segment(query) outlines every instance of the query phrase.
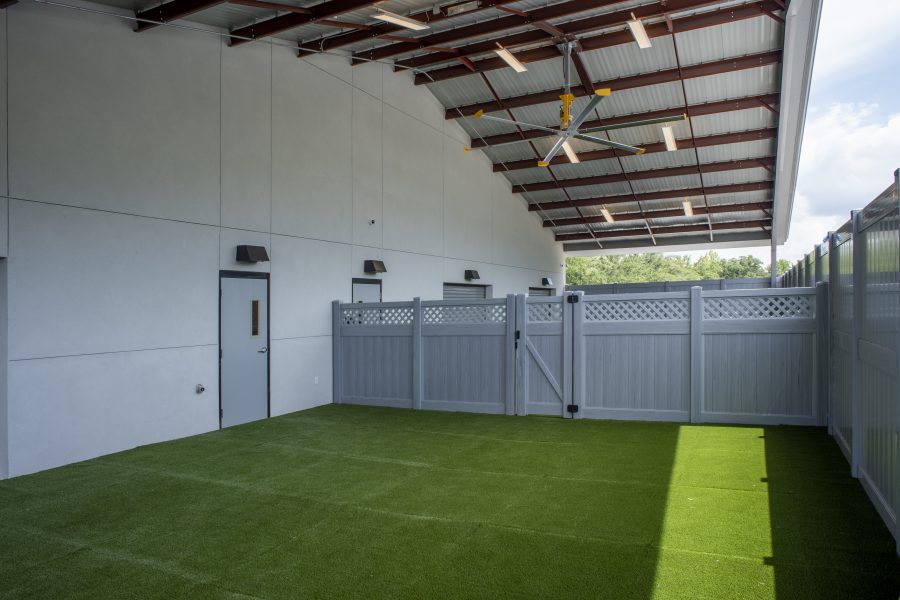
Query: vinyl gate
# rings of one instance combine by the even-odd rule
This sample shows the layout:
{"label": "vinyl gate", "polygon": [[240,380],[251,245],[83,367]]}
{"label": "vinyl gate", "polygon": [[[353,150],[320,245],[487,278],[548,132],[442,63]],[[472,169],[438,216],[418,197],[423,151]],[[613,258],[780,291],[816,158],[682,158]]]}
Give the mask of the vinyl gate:
{"label": "vinyl gate", "polygon": [[572,403],[572,345],[573,315],[572,304],[566,301],[571,295],[559,297],[543,297],[517,296],[517,328],[518,336],[516,345],[517,359],[517,415],[535,414],[566,416],[568,408]]}
{"label": "vinyl gate", "polygon": [[819,348],[825,344],[826,289],[704,291],[697,286],[689,292],[585,296],[581,291],[554,297],[509,296],[499,300],[456,300],[361,304],[334,304],[334,401],[409,408],[589,418],[772,424],[783,423],[813,425],[825,423],[824,387],[818,381],[828,355]]}

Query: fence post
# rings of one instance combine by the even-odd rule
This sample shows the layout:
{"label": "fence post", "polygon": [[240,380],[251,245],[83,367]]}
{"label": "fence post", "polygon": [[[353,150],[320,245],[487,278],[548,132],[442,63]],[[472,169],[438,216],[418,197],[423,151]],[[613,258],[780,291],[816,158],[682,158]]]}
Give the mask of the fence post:
{"label": "fence post", "polygon": [[412,368],[413,398],[413,409],[421,409],[424,393],[423,361],[422,338],[422,328],[423,318],[421,301],[421,297],[414,297],[413,302],[413,313],[412,352],[413,364]]}
{"label": "fence post", "polygon": [[828,241],[829,249],[828,258],[829,262],[828,289],[828,308],[829,312],[828,317],[829,352],[828,407],[828,433],[833,436],[834,434],[834,395],[832,387],[832,376],[831,369],[832,365],[831,346],[832,339],[831,338],[832,327],[834,323],[834,307],[836,306],[835,299],[836,289],[840,286],[831,280],[840,275],[835,232],[831,231],[828,235]]}
{"label": "fence post", "polygon": [[690,422],[700,422],[703,404],[704,388],[704,364],[702,330],[703,308],[702,287],[695,286],[690,289],[690,361],[691,375],[690,386],[691,390],[690,401]]}
{"label": "fence post", "polygon": [[573,339],[572,370],[572,403],[578,407],[578,412],[574,414],[574,418],[583,418],[585,402],[585,351],[584,347],[585,339],[583,332],[585,310],[584,303],[584,292],[578,291],[578,302],[573,305],[572,331]]}
{"label": "fence post", "polygon": [[[573,327],[574,304],[569,304],[569,297],[576,297],[576,293],[568,292],[562,298],[562,323],[563,327],[562,336],[563,345],[562,362],[563,367],[562,372],[562,380],[560,383],[562,387],[562,407],[561,416],[564,418],[575,418],[577,414],[568,412],[568,406],[573,403],[572,379],[573,341]],[[569,310],[570,305],[573,310]]]}
{"label": "fence post", "polygon": [[[894,480],[896,485],[894,492],[895,504],[893,508],[895,513],[895,528],[893,534],[895,538],[897,555],[900,556],[900,476]],[[895,199],[900,201],[900,168],[893,172],[894,178],[894,185],[897,192]],[[900,432],[900,411],[897,411],[897,420],[895,431]],[[900,351],[897,354],[898,363],[897,368],[897,376],[900,377]],[[895,241],[900,248],[900,238],[895,238]],[[900,342],[900,332],[898,332],[898,342]],[[895,401],[900,400],[895,397]],[[900,344],[897,348],[900,349]]]}
{"label": "fence post", "polygon": [[524,417],[527,413],[526,409],[528,392],[527,385],[528,377],[527,352],[525,347],[527,331],[527,314],[526,295],[520,293],[516,298],[516,331],[515,335],[516,369],[516,414]]}
{"label": "fence post", "polygon": [[814,274],[814,283],[818,283],[823,281],[822,261],[820,253],[821,249],[821,245],[817,244],[814,248],[815,265]]}
{"label": "fence post", "polygon": [[[828,302],[828,282],[821,281],[816,284],[816,342],[815,346],[816,352],[816,394],[815,398],[816,406],[817,425],[825,425],[829,422],[828,409],[829,386],[830,342],[829,338],[830,324]],[[817,265],[817,272],[821,273],[820,259]]]}
{"label": "fence post", "polygon": [[859,352],[859,343],[863,321],[863,307],[865,288],[865,247],[860,230],[861,211],[851,211],[852,235],[853,267],[852,273],[853,287],[852,359],[852,384],[851,407],[852,436],[851,449],[851,474],[858,479],[860,465],[862,461],[863,443],[864,436],[861,425],[862,393],[862,385]]}
{"label": "fence post", "polygon": [[517,318],[516,310],[517,306],[516,301],[516,296],[510,293],[506,297],[506,347],[504,389],[505,415],[516,415],[516,341],[515,337]]}
{"label": "fence post", "polygon": [[339,299],[332,302],[332,375],[333,403],[341,403],[342,397],[342,374],[343,370],[342,366],[341,331],[341,303]]}

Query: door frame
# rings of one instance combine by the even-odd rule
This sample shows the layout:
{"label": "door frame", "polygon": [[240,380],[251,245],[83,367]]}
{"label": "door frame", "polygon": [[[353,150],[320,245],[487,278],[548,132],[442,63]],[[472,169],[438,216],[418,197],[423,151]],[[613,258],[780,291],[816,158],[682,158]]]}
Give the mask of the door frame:
{"label": "door frame", "polygon": [[222,278],[249,279],[266,279],[266,330],[267,334],[266,341],[266,376],[267,380],[266,393],[266,405],[267,411],[266,418],[271,418],[271,339],[270,324],[271,320],[270,307],[270,272],[219,270],[218,331],[218,348],[219,352],[218,363],[218,389],[218,415],[219,429],[222,429],[223,410],[222,405],[222,361],[223,357],[222,342],[222,302],[223,298],[222,285]]}

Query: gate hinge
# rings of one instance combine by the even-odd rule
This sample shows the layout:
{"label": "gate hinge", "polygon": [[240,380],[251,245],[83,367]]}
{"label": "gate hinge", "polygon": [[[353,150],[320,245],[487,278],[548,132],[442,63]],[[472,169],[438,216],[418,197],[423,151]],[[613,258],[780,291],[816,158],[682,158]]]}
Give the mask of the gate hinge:
{"label": "gate hinge", "polygon": [[579,406],[575,404],[568,404],[566,408],[568,413],[573,414],[577,413],[579,409]]}
{"label": "gate hinge", "polygon": [[567,297],[567,302],[572,304],[580,302],[579,301],[579,295],[570,295],[568,296]]}
{"label": "gate hinge", "polygon": [[515,343],[514,348],[518,350],[519,339],[520,341],[521,332],[517,329],[515,332]]}

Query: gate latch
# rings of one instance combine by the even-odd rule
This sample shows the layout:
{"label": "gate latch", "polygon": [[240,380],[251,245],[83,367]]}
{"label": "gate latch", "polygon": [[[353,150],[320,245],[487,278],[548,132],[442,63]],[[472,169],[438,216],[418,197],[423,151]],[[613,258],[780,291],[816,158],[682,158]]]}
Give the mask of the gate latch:
{"label": "gate latch", "polygon": [[568,413],[573,414],[577,413],[579,409],[579,406],[575,404],[570,404],[566,407]]}
{"label": "gate latch", "polygon": [[518,346],[521,332],[518,330],[516,330],[515,333],[515,344],[514,348],[518,350]]}
{"label": "gate latch", "polygon": [[567,302],[572,304],[580,302],[579,301],[579,295],[570,295],[568,296],[567,297]]}

